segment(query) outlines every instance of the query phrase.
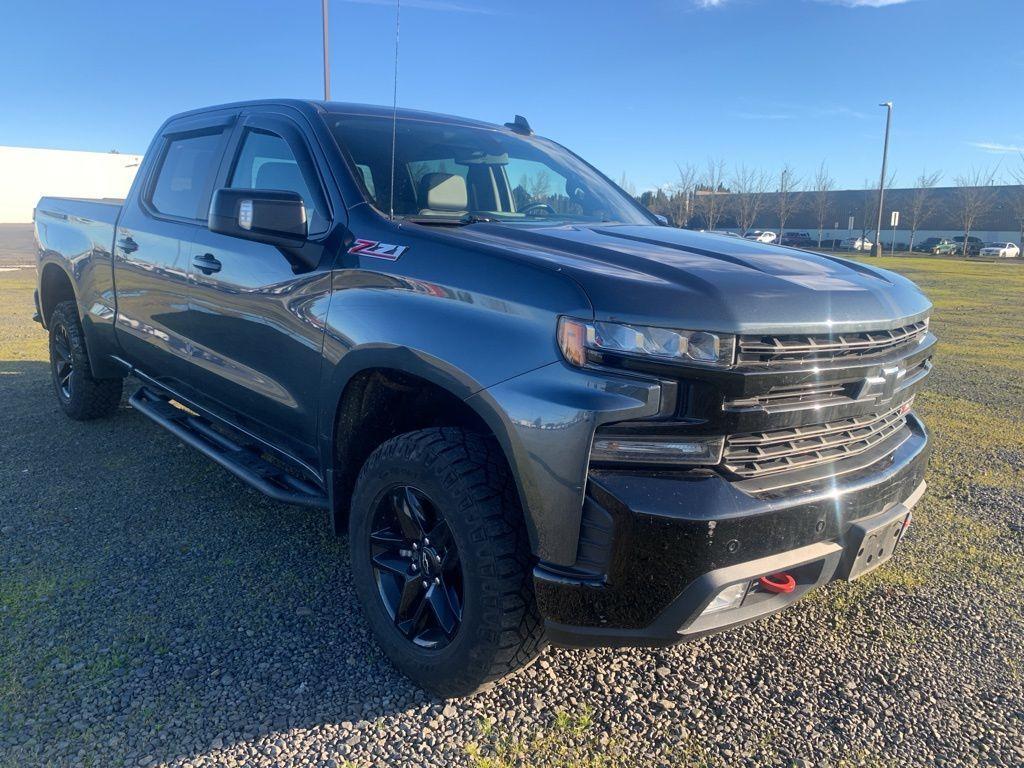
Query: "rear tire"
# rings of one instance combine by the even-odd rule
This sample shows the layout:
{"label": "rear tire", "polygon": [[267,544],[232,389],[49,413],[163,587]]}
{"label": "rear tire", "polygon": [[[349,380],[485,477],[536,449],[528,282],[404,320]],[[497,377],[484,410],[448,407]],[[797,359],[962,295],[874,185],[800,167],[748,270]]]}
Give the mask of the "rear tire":
{"label": "rear tire", "polygon": [[[356,590],[375,638],[398,669],[423,688],[441,697],[465,696],[489,687],[494,681],[522,669],[539,656],[546,644],[543,623],[536,608],[532,580],[532,561],[521,508],[505,459],[494,440],[456,428],[432,428],[400,435],[379,446],[366,461],[356,483],[349,522],[351,563]],[[422,593],[424,608],[419,613],[417,599]],[[437,608],[438,595],[444,595],[444,607]]]}
{"label": "rear tire", "polygon": [[90,420],[108,416],[115,411],[121,400],[123,385],[122,379],[96,379],[92,376],[82,328],[75,301],[64,301],[56,305],[49,318],[49,347],[52,381],[59,404],[66,415],[75,420]]}

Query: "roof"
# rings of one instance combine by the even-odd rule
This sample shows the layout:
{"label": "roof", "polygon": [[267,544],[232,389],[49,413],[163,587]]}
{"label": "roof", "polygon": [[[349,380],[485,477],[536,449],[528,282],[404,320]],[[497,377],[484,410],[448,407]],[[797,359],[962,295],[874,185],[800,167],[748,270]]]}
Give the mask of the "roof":
{"label": "roof", "polygon": [[196,115],[223,109],[234,109],[255,106],[289,106],[309,116],[325,112],[358,115],[368,115],[391,118],[394,113],[400,119],[420,120],[463,125],[502,130],[509,130],[498,124],[457,116],[400,107],[396,110],[390,106],[319,100],[307,100],[283,98],[253,100],[205,106],[176,114],[175,118],[190,115]]}

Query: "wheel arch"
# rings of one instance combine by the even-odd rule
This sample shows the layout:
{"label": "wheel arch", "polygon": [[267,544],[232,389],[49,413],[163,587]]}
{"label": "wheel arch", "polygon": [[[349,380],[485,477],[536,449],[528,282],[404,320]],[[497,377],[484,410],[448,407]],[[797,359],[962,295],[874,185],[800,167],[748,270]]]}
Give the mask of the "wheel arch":
{"label": "wheel arch", "polygon": [[55,306],[64,301],[75,301],[76,305],[78,301],[73,280],[66,270],[59,264],[51,261],[44,265],[40,274],[39,283],[39,296],[40,310],[44,327],[48,327],[50,317]]}
{"label": "wheel arch", "polygon": [[468,428],[494,438],[515,481],[520,507],[533,536],[527,512],[522,477],[517,470],[509,435],[499,414],[493,411],[488,401],[470,397],[483,388],[471,376],[436,358],[404,348],[376,347],[349,352],[329,375],[320,416],[320,451],[331,499],[331,525],[337,535],[345,530],[355,481],[365,461],[377,446],[396,435],[428,427],[453,426]]}

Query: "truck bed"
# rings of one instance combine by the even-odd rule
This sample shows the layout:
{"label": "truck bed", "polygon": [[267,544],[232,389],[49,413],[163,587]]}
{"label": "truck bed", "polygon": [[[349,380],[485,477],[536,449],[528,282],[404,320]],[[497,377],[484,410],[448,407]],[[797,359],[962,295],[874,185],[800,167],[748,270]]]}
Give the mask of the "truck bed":
{"label": "truck bed", "polygon": [[[60,296],[67,293],[42,290],[53,281],[69,282],[80,312],[87,343],[91,349],[106,349],[113,340],[114,299],[112,265],[114,237],[123,201],[115,199],[95,199],[44,197],[37,204],[34,215],[35,234],[38,245],[36,257],[40,283],[40,295]],[[45,324],[53,303],[44,300],[39,307],[40,319]],[[104,373],[94,365],[94,375]]]}

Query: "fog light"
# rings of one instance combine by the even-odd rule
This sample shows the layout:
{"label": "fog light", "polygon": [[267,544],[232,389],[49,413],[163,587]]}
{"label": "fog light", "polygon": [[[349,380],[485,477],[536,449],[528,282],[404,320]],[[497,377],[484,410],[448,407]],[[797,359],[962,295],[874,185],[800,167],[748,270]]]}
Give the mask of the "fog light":
{"label": "fog light", "polygon": [[748,581],[728,586],[719,591],[702,613],[703,615],[741,606],[745,596],[749,585]]}

